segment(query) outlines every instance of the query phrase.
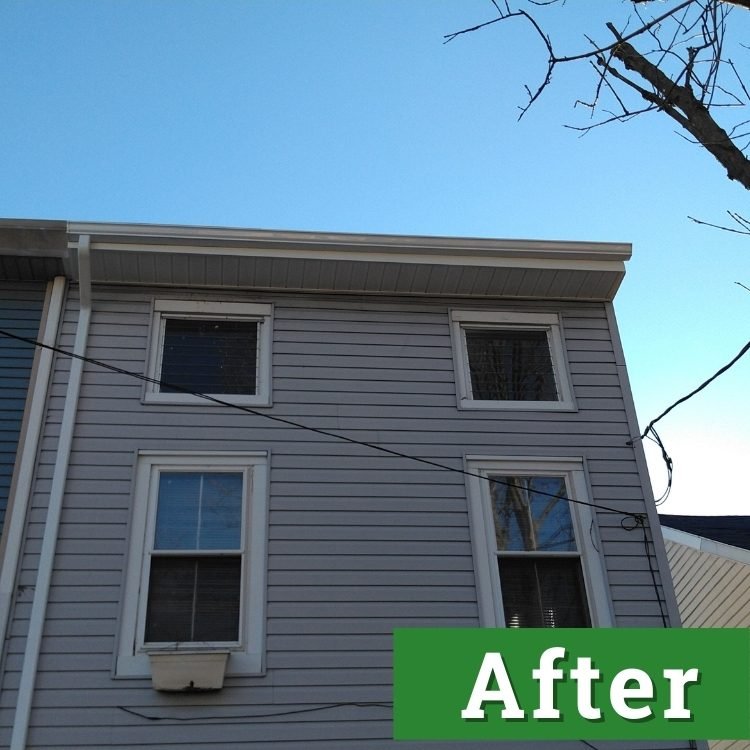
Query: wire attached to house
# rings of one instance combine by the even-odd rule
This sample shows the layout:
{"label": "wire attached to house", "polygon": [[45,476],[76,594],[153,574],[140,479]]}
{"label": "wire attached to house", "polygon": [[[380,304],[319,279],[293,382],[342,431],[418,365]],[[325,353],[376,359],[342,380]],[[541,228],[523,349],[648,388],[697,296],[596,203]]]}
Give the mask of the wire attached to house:
{"label": "wire attached to house", "polygon": [[[145,382],[179,391],[217,404],[320,435],[381,452],[396,457],[416,462],[442,470],[487,481],[492,484],[518,489],[519,485],[494,477],[489,477],[463,469],[459,469],[431,460],[411,455],[380,445],[363,441],[323,429],[309,426],[286,418],[268,414],[246,406],[229,402],[210,395],[194,391],[178,385],[127,370],[83,355],[0,329],[0,335],[55,352],[60,355],[79,360],[106,370]],[[631,531],[641,526],[646,534],[647,514],[623,510],[599,503],[590,502],[540,490],[533,491],[537,495],[565,501],[607,512],[620,515],[625,519],[631,519],[631,525],[620,524],[626,530]],[[667,621],[663,612],[661,596],[656,581],[649,550],[647,544],[646,551],[656,597],[659,604],[663,622],[667,627]]]}
{"label": "wire attached to house", "polygon": [[705,388],[711,383],[737,363],[750,349],[750,341],[748,341],[733,359],[714,373],[713,375],[688,394],[677,400],[648,424],[641,435],[628,442],[631,444],[637,439],[644,439],[653,429],[654,425],[678,406],[690,399]]}
{"label": "wire attached to house", "polygon": [[671,492],[673,479],[673,462],[671,458],[668,454],[661,438],[654,427],[650,427],[648,438],[660,448],[663,460],[667,469],[667,485],[665,490],[659,498],[655,500],[655,505],[660,506],[667,500]]}
{"label": "wire attached to house", "polygon": [[201,721],[206,722],[225,722],[229,720],[240,720],[283,717],[310,713],[342,707],[356,707],[363,708],[372,707],[393,708],[393,702],[363,702],[349,701],[347,702],[334,702],[298,709],[287,710],[278,712],[237,714],[214,716],[185,716],[151,715],[123,706],[117,706],[121,711],[149,721],[164,721],[187,722]]}
{"label": "wire attached to house", "polygon": [[627,441],[627,445],[633,445],[636,440],[650,439],[659,446],[667,471],[667,485],[663,494],[655,500],[655,505],[659,506],[666,502],[671,492],[672,487],[674,466],[671,458],[668,454],[662,440],[656,430],[654,425],[681,404],[689,400],[737,363],[750,349],[750,341],[748,341],[733,359],[718,370],[709,378],[688,394],[678,399],[647,425],[642,434]]}
{"label": "wire attached to house", "polygon": [[[449,466],[432,460],[411,455],[377,444],[359,440],[336,432],[303,424],[291,419],[262,412],[247,406],[226,401],[211,395],[198,392],[169,382],[131,371],[45,343],[0,329],[0,335],[42,348],[73,359],[77,359],[109,371],[200,398],[207,401],[320,435],[381,452],[392,456],[417,462],[442,470],[488,481],[493,484],[519,489],[518,485],[504,480]],[[638,520],[645,522],[645,514],[623,510],[599,503],[595,503],[534,489],[534,494],[561,500],[632,518],[637,524]]]}

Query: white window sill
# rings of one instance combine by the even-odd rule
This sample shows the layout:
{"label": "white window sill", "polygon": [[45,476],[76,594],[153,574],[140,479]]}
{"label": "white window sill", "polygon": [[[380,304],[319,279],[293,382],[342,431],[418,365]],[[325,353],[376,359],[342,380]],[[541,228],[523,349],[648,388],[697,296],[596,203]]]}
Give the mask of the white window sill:
{"label": "white window sill", "polygon": [[[143,402],[146,404],[189,405],[223,406],[214,401],[190,394],[184,393],[160,393],[148,392],[144,395]],[[243,406],[272,406],[270,396],[266,394],[244,395],[205,394],[228,404]]]}
{"label": "white window sill", "polygon": [[574,412],[578,410],[572,401],[528,401],[478,400],[466,398],[461,398],[458,402],[458,409],[477,410],[504,411],[540,411],[563,412]]}
{"label": "white window sill", "polygon": [[207,648],[198,648],[187,650],[171,650],[153,649],[134,655],[118,657],[115,678],[152,678],[152,656],[162,654],[173,656],[178,660],[182,659],[191,653],[197,655],[229,654],[224,674],[231,676],[248,676],[259,675],[263,673],[261,654],[242,651],[234,651],[228,648],[217,648],[213,649]]}

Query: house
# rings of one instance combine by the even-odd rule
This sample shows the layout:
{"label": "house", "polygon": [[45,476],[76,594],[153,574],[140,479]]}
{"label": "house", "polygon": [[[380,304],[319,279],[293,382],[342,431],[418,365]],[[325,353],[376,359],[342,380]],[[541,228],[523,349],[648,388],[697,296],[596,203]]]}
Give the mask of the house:
{"label": "house", "polygon": [[[659,514],[663,535],[681,617],[685,627],[738,628],[750,628],[750,516],[694,516]],[[718,741],[709,743],[712,750],[750,750],[750,740],[731,741]]]}
{"label": "house", "polygon": [[[641,447],[629,441],[638,431],[612,304],[623,277],[629,245],[244,230],[177,226],[7,221],[0,225],[4,298],[43,301],[38,317],[21,335],[29,347],[22,429],[11,437],[16,465],[3,535],[0,691],[0,745],[21,748],[391,748],[391,634],[394,627],[561,626],[670,626],[680,622]],[[696,746],[687,740],[649,745],[677,750]],[[459,747],[457,743],[415,743],[413,747]]]}
{"label": "house", "polygon": [[687,627],[750,627],[750,516],[691,516],[660,514],[663,535],[683,624]]}

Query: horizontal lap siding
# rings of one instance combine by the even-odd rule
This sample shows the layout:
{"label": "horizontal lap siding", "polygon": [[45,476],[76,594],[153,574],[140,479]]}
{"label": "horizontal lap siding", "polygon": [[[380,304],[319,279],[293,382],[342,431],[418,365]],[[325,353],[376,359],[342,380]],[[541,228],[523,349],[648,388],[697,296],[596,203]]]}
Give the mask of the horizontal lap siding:
{"label": "horizontal lap siding", "polygon": [[[34,355],[34,348],[22,342],[0,335],[0,532],[3,526],[29,384]],[[45,294],[45,284],[26,284],[19,282],[11,284],[4,282],[0,284],[0,328],[16,335],[37,339]]]}
{"label": "horizontal lap siding", "polygon": [[[209,720],[224,714],[276,713],[330,703],[391,701],[391,633],[394,627],[479,625],[464,477],[224,407],[143,405],[141,383],[90,365],[85,366],[32,718],[30,747],[298,747],[295,738],[313,747],[391,747],[390,710],[375,706],[342,706],[283,718],[238,718],[218,726]],[[464,454],[582,456],[587,462],[594,499],[625,510],[642,511],[643,504],[612,346],[603,305],[502,305],[509,309],[562,310],[567,350],[578,413],[457,411],[447,302],[252,295],[249,301],[274,301],[273,407],[262,411],[462,469]],[[233,679],[217,694],[178,696],[154,693],[146,680],[112,680],[135,455],[137,450],[271,450],[271,491],[268,547],[267,676]],[[97,290],[87,354],[139,373],[145,372],[152,296],[141,291]],[[660,623],[642,537],[621,527],[619,517],[601,514],[601,536],[619,625]],[[22,569],[22,582],[32,586],[70,364],[58,357]],[[31,597],[18,601],[4,686],[11,692],[17,682]],[[206,715],[206,723],[152,722],[125,712],[124,707],[154,716]],[[78,315],[72,303],[64,316],[62,346],[71,347]],[[458,300],[468,309],[497,306]],[[0,700],[0,719],[6,719],[7,696]]]}

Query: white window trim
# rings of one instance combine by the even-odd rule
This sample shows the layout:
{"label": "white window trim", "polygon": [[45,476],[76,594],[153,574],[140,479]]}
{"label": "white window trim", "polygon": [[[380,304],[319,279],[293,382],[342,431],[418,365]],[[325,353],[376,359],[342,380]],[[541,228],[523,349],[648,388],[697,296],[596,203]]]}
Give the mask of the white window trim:
{"label": "white window trim", "polygon": [[468,455],[465,459],[466,470],[475,476],[467,476],[467,490],[472,547],[481,627],[505,627],[500,581],[497,565],[495,530],[491,506],[490,485],[486,478],[493,474],[533,476],[565,476],[570,498],[579,501],[569,503],[582,569],[592,627],[612,627],[614,621],[611,601],[595,516],[591,507],[580,503],[591,502],[583,459],[526,457],[508,458]]}
{"label": "white window trim", "polygon": [[[123,594],[122,614],[115,677],[146,677],[150,676],[149,653],[159,653],[197,650],[230,652],[227,674],[257,674],[263,671],[263,648],[265,633],[265,605],[268,501],[268,455],[264,452],[209,452],[203,453],[142,451],[138,454],[133,495],[133,512],[130,530],[130,542]],[[242,598],[240,610],[240,642],[235,644],[219,643],[188,643],[168,649],[143,646],[143,627],[148,591],[146,554],[153,529],[158,489],[158,478],[161,471],[189,469],[196,471],[245,471],[244,526],[243,532],[245,556],[242,577]]]}
{"label": "white window trim", "polygon": [[[259,323],[256,366],[256,393],[251,395],[221,394],[206,394],[233,404],[259,406],[270,406],[272,400],[271,387],[272,377],[271,368],[272,350],[273,306],[269,304],[218,302],[191,300],[158,299],[154,301],[147,375],[150,379],[159,380],[166,318],[214,319],[255,321]],[[156,383],[148,382],[145,389],[144,398],[145,403],[182,404],[197,404],[210,405],[215,403],[187,393],[162,393]]]}
{"label": "white window trim", "polygon": [[[575,406],[562,337],[560,316],[554,313],[538,313],[509,311],[465,310],[451,309],[450,314],[452,344],[456,381],[458,408],[465,409],[558,411],[575,411]],[[522,330],[546,330],[553,372],[558,393],[558,401],[512,400],[482,400],[473,398],[464,327],[481,327]]]}

